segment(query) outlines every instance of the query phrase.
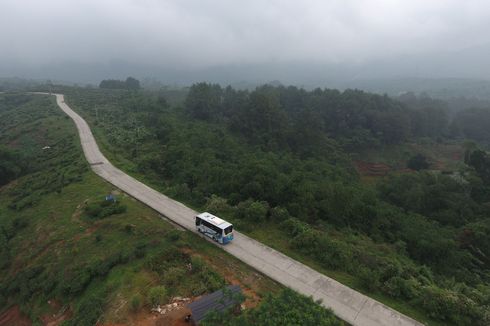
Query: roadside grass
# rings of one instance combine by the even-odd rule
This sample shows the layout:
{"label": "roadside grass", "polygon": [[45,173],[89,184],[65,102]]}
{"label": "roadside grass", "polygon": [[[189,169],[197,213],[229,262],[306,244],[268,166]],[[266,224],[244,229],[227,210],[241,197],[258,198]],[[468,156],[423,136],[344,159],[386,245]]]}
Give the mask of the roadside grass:
{"label": "roadside grass", "polygon": [[267,223],[258,228],[246,233],[249,236],[268,245],[294,259],[299,261],[312,268],[332,278],[341,283],[366,295],[398,311],[419,321],[428,326],[444,326],[445,324],[439,321],[430,318],[420,310],[406,303],[391,298],[378,292],[369,292],[363,287],[359,278],[355,276],[345,272],[326,268],[313,259],[299,253],[290,247],[288,239],[289,236],[274,223]]}

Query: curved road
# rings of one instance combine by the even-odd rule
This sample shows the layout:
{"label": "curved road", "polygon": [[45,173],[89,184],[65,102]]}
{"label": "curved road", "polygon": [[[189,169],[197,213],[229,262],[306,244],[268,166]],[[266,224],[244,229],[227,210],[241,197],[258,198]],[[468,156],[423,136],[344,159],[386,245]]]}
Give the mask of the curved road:
{"label": "curved road", "polygon": [[[418,322],[334,280],[279,252],[240,233],[235,231],[235,238],[233,242],[225,246],[218,245],[224,250],[276,281],[316,300],[322,300],[323,305],[331,309],[340,318],[355,326],[406,326],[423,325]],[[197,212],[143,184],[112,165],[100,151],[88,124],[64,102],[64,96],[60,94],[54,94],[58,105],[75,123],[79,133],[83,150],[86,158],[95,173],[118,188],[154,209],[174,222],[191,231],[197,233],[194,223],[194,217]]]}

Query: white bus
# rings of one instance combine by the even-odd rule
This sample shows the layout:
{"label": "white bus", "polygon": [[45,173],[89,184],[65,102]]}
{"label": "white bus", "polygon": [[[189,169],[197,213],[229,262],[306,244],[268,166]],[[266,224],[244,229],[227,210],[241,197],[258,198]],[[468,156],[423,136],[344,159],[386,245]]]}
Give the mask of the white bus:
{"label": "white bus", "polygon": [[206,212],[196,215],[195,223],[197,230],[202,233],[208,236],[219,243],[226,244],[233,240],[233,225],[226,221],[218,217]]}

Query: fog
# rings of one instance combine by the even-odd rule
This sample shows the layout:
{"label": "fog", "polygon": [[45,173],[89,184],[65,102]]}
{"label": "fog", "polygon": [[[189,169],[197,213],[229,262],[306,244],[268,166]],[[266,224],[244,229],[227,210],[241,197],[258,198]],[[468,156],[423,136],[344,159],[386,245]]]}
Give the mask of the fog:
{"label": "fog", "polygon": [[187,83],[199,80],[223,82],[250,82],[274,80],[296,84],[309,84],[341,83],[359,79],[405,77],[442,78],[448,77],[489,79],[490,67],[488,60],[490,53],[490,2],[482,0],[356,0],[250,0],[244,1],[198,0],[0,0],[0,28],[2,32],[0,54],[0,77],[18,76],[32,78],[45,78],[83,82],[97,82],[102,78],[119,78],[131,74],[139,78],[150,77],[169,83]]}

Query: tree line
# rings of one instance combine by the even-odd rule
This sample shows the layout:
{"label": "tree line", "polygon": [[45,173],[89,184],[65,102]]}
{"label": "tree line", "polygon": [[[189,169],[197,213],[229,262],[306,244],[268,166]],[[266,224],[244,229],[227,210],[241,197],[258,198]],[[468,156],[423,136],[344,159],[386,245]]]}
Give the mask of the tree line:
{"label": "tree line", "polygon": [[127,77],[127,79],[123,81],[124,80],[118,80],[112,79],[102,80],[99,85],[99,88],[104,89],[121,89],[132,90],[136,90],[140,89],[140,81],[132,77]]}

